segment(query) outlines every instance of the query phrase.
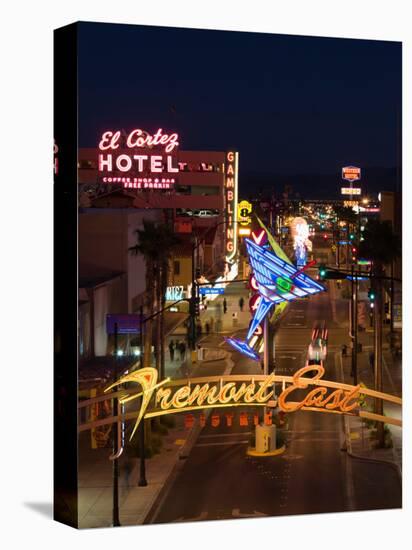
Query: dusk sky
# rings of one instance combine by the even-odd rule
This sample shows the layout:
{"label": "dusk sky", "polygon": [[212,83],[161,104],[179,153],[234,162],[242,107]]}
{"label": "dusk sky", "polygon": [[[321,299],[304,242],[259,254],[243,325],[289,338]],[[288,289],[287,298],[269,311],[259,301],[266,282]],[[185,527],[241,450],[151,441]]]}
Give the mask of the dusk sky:
{"label": "dusk sky", "polygon": [[240,173],[257,172],[290,176],[297,174],[339,174],[341,167],[350,164],[364,168],[395,167],[397,160],[397,120],[401,121],[401,44],[393,42],[303,37],[265,34],[85,23],[79,27],[79,105],[80,147],[95,147],[103,130],[142,128],[151,131],[161,128],[179,132],[181,149],[226,150],[233,147],[240,152]]}

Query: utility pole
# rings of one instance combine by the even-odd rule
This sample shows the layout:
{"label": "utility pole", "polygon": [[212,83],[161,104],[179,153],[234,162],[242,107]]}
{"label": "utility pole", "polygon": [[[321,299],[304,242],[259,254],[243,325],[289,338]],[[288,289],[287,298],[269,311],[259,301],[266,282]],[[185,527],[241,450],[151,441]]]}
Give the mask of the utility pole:
{"label": "utility pole", "polygon": [[[113,503],[112,520],[113,526],[120,526],[119,511],[119,494],[118,489],[119,467],[117,458],[114,458],[112,470],[113,478]],[[114,325],[114,373],[113,371],[114,382],[116,382],[118,377],[117,361],[118,345],[118,325],[116,322]],[[118,450],[118,430],[119,426],[118,422],[114,422],[112,426],[113,442],[113,456],[116,457]],[[113,415],[118,414],[118,398],[113,398]]]}
{"label": "utility pole", "polygon": [[354,345],[353,366],[352,364],[353,371],[354,385],[357,385],[358,381],[357,382],[358,376],[357,362],[358,344],[358,285],[357,274],[355,275],[354,296],[354,313],[353,317],[354,323],[353,329],[354,335],[353,343]]}
{"label": "utility pole", "polygon": [[390,292],[390,311],[389,309],[390,317],[390,333],[392,337],[394,330],[394,318],[393,320],[394,312],[394,301],[395,289],[394,276],[393,278],[394,272],[394,261],[392,261],[391,264],[391,271]]}
{"label": "utility pole", "polygon": [[[273,349],[273,331],[270,322],[269,316],[267,315],[264,320],[263,330],[264,344],[263,369],[263,373],[266,377],[269,375],[269,370],[273,365],[274,356]],[[267,408],[264,406],[264,419],[267,411]]]}
{"label": "utility pole", "polygon": [[[382,392],[382,316],[383,294],[383,287],[382,280],[377,279],[376,285],[377,291],[376,290],[374,321],[375,321],[374,332],[374,348],[375,356],[374,360],[375,384],[375,390],[378,392]],[[380,447],[384,447],[384,424],[380,422],[377,422],[377,430],[378,442]],[[375,413],[383,416],[383,401],[377,398],[375,401]]]}
{"label": "utility pole", "polygon": [[195,275],[196,271],[195,260],[195,254],[197,247],[197,241],[196,236],[192,248],[192,273],[191,277],[192,281],[191,292],[191,300],[189,306],[190,315],[190,319],[189,346],[192,351],[196,349],[196,309],[195,305],[196,297],[196,282]]}
{"label": "utility pole", "polygon": [[[145,469],[145,421],[143,417],[139,427],[140,449],[140,476],[138,486],[147,486],[147,483]],[[144,357],[144,344],[143,331],[144,323],[143,306],[140,306],[139,316],[140,334],[140,365],[144,366],[143,365]],[[144,400],[142,395],[141,402]]]}

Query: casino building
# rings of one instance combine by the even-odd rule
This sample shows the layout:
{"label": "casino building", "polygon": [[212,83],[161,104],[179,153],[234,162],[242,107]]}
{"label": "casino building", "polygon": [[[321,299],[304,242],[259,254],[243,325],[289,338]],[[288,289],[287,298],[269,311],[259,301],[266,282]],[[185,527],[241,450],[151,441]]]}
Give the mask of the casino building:
{"label": "casino building", "polygon": [[119,131],[104,132],[96,148],[79,148],[78,153],[79,228],[79,261],[80,355],[104,355],[110,352],[104,325],[105,316],[109,313],[135,313],[142,302],[145,285],[144,262],[141,257],[131,257],[128,248],[136,243],[135,230],[141,228],[144,218],[159,222],[168,220],[182,240],[171,263],[169,286],[186,288],[191,282],[191,262],[195,258],[195,268],[210,280],[237,273],[237,213],[238,153],[234,151],[185,151],[179,149],[179,135],[165,133],[160,129],[153,135],[138,129],[127,134]]}
{"label": "casino building", "polygon": [[238,153],[234,151],[184,151],[179,148],[179,136],[175,133],[168,134],[159,129],[154,135],[138,128],[128,133],[119,130],[104,132],[96,148],[80,148],[78,154],[79,204],[81,208],[113,208],[154,209],[164,211],[168,219],[173,220],[174,232],[192,234],[206,228],[216,227],[217,250],[228,264],[233,264],[237,254],[236,225],[237,221]]}

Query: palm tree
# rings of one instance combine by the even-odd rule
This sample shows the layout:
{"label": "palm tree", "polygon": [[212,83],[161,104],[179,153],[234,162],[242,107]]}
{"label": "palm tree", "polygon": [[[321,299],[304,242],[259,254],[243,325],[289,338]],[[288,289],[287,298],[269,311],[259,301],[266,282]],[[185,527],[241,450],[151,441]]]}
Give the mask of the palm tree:
{"label": "palm tree", "polygon": [[[146,288],[144,304],[144,309],[149,317],[162,310],[164,305],[164,297],[167,281],[169,261],[172,253],[173,247],[180,241],[167,224],[157,223],[150,220],[143,220],[143,227],[135,231],[137,238],[137,244],[128,250],[134,255],[143,255],[146,266]],[[156,325],[156,336],[155,345],[156,367],[159,371],[159,375],[163,378],[164,362],[164,349],[163,326],[163,313],[161,313],[152,320],[146,322],[144,349],[144,367],[150,366],[151,362],[152,330],[154,321]]]}
{"label": "palm tree", "polygon": [[[157,226],[153,221],[147,220],[143,220],[143,228],[135,230],[137,238],[137,244],[129,249],[132,255],[142,255],[145,261],[146,271],[145,275],[146,283],[146,288],[143,306],[149,316],[153,315],[155,311],[156,281],[156,265],[158,261],[159,249],[157,242],[158,233]],[[143,367],[149,367],[151,363],[152,327],[152,319],[145,324],[144,355],[144,362]]]}
{"label": "palm tree", "polygon": [[[401,255],[401,239],[393,231],[390,221],[369,220],[364,232],[364,240],[360,242],[359,251],[360,256],[364,258],[372,261],[372,279],[375,292],[375,328],[374,343],[375,363],[374,367],[375,373],[375,387],[376,391],[382,392],[382,326],[384,297],[383,293],[384,287],[385,266],[392,265],[392,262]],[[378,441],[380,446],[384,447],[384,423],[378,422]],[[375,400],[375,413],[383,415],[383,402],[380,400]]]}

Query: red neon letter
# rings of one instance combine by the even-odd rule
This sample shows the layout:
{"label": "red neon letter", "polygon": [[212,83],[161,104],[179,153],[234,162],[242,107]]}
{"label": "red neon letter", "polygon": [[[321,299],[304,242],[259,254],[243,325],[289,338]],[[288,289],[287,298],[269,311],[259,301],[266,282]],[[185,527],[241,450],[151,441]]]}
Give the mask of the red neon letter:
{"label": "red neon letter", "polygon": [[99,144],[99,149],[102,150],[112,149],[116,149],[119,147],[118,140],[120,136],[120,131],[116,131],[115,133],[108,131],[103,133],[102,138]]}
{"label": "red neon letter", "polygon": [[107,171],[111,172],[112,170],[112,156],[110,153],[105,160],[104,155],[100,154],[99,153],[98,166],[98,170],[100,171],[104,171],[105,166],[107,167]]}
{"label": "red neon letter", "polygon": [[134,155],[133,157],[136,161],[137,159],[138,167],[138,172],[143,172],[143,161],[148,159],[148,156],[146,155]]}
{"label": "red neon letter", "polygon": [[180,169],[172,166],[172,161],[173,157],[169,155],[167,157],[167,172],[170,173],[178,173]]}
{"label": "red neon letter", "polygon": [[130,171],[132,163],[131,159],[128,155],[122,154],[123,155],[119,155],[116,159],[116,165],[118,170],[124,172]]}
{"label": "red neon letter", "polygon": [[151,156],[151,172],[162,172],[162,157],[160,156]]}

